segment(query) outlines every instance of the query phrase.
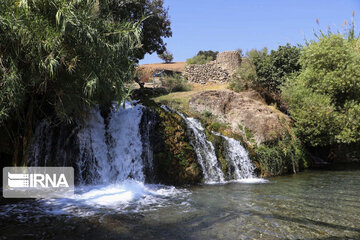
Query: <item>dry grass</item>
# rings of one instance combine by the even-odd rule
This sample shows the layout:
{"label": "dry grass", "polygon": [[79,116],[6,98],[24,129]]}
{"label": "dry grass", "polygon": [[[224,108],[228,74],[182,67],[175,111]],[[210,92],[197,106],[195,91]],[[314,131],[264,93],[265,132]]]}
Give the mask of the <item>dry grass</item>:
{"label": "dry grass", "polygon": [[145,82],[149,79],[152,78],[152,74],[156,71],[159,70],[166,70],[178,72],[183,72],[185,69],[186,63],[184,62],[173,62],[175,63],[170,63],[164,64],[166,63],[145,64],[141,65],[136,69],[140,72],[140,79]]}

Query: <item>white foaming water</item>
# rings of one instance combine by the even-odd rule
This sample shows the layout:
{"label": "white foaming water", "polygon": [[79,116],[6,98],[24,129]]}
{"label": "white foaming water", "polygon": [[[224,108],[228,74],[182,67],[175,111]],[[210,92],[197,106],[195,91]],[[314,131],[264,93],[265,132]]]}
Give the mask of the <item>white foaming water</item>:
{"label": "white foaming water", "polygon": [[[94,214],[105,209],[113,209],[119,211],[145,211],[180,202],[182,206],[189,204],[184,199],[191,193],[186,190],[181,190],[163,185],[145,184],[145,168],[152,170],[152,153],[149,135],[150,119],[142,137],[140,127],[144,109],[142,105],[133,106],[127,102],[124,107],[117,110],[114,106],[106,120],[101,116],[100,111],[95,109],[91,112],[88,120],[85,124],[76,134],[80,155],[75,161],[77,173],[75,173],[81,185],[76,187],[74,196],[59,199],[39,200],[46,208],[46,212],[54,214],[71,214],[81,216],[86,216]],[[199,121],[193,118],[188,118],[179,113],[194,134],[193,145],[200,165],[204,174],[204,179],[206,184],[226,183],[224,174],[221,169],[212,143],[207,140],[204,129]],[[264,180],[255,178],[253,172],[254,168],[245,150],[238,141],[218,134],[228,142],[226,158],[232,169],[231,176],[227,176],[230,182],[253,183],[264,182]],[[52,136],[53,132],[45,120],[37,129],[34,146],[32,152],[32,159],[35,159],[34,165],[49,163],[52,157],[52,145],[58,149],[57,154],[61,152],[61,143],[69,141],[63,136],[62,141],[56,142],[56,138],[50,143],[45,136]],[[37,163],[37,158],[43,158],[41,162]]]}
{"label": "white foaming water", "polygon": [[137,105],[132,107],[130,103],[126,103],[125,108],[121,108],[117,111],[115,106],[109,115],[107,127],[99,111],[93,111],[89,120],[84,128],[78,134],[80,142],[80,153],[81,159],[77,162],[81,176],[85,175],[91,178],[90,183],[104,184],[117,183],[130,178],[140,181],[144,181],[142,153],[143,149],[142,141],[139,128],[141,120],[143,107],[142,105]]}
{"label": "white foaming water", "polygon": [[244,147],[242,146],[240,142],[232,138],[227,137],[222,135],[214,132],[212,133],[225,139],[227,144],[226,149],[226,156],[225,156],[227,161],[231,166],[233,171],[228,173],[230,179],[239,180],[243,180],[242,182],[250,182],[259,180],[259,178],[256,178],[254,172],[255,168],[250,159],[248,153]]}
{"label": "white foaming water", "polygon": [[120,183],[94,186],[82,186],[77,188],[74,196],[69,198],[43,200],[39,200],[44,204],[52,207],[48,212],[54,214],[70,214],[80,216],[87,216],[95,214],[103,210],[107,211],[110,209],[125,212],[129,212],[148,211],[158,209],[156,208],[167,206],[171,202],[168,200],[181,201],[187,197],[190,193],[190,192],[173,187],[155,184],[145,184],[141,182],[133,180],[125,180]]}
{"label": "white foaming water", "polygon": [[[104,208],[109,208],[121,211],[136,211],[140,209],[149,209],[163,206],[165,202],[174,197],[178,199],[186,195],[187,191],[179,190],[174,187],[152,184],[145,184],[145,177],[144,168],[152,169],[152,153],[149,140],[149,128],[141,137],[140,128],[144,108],[141,104],[133,106],[127,101],[124,108],[120,107],[118,111],[114,105],[107,119],[102,118],[99,109],[94,109],[89,113],[89,118],[76,134],[79,151],[79,157],[75,160],[76,168],[75,176],[79,179],[80,185],[76,187],[74,196],[58,199],[38,200],[51,209],[47,212],[63,214],[68,213],[79,215],[90,215]],[[60,145],[58,143],[52,144],[46,136],[52,136],[52,130],[45,120],[37,129],[35,140],[32,151],[32,159],[46,159],[39,162],[34,160],[33,165],[44,164],[52,157],[52,146]]]}
{"label": "white foaming water", "polygon": [[179,114],[186,122],[188,126],[193,132],[195,136],[195,142],[193,143],[197,158],[198,161],[201,166],[204,176],[205,183],[220,183],[224,182],[224,175],[221,169],[220,169],[213,144],[209,141],[208,141],[204,132],[204,129],[199,121],[193,118],[187,117],[181,114]]}

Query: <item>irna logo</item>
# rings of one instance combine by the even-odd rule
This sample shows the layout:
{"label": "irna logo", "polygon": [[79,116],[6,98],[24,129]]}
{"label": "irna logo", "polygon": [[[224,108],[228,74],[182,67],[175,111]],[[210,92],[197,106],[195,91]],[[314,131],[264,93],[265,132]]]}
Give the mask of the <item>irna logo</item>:
{"label": "irna logo", "polygon": [[46,188],[51,187],[57,188],[62,187],[69,187],[69,185],[66,179],[65,174],[52,174],[52,176],[49,174],[22,174],[10,173],[9,171],[8,176],[8,186],[12,188],[26,188],[28,187],[33,188],[42,187]]}
{"label": "irna logo", "polygon": [[5,167],[3,170],[3,196],[7,198],[45,198],[64,197],[64,195],[72,195],[74,191],[74,171],[72,167]]}

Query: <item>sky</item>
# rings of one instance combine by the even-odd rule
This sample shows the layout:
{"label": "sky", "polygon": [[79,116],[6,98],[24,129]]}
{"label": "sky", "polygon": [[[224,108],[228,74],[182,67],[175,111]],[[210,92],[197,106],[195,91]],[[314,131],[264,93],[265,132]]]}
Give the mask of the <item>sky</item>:
{"label": "sky", "polygon": [[[341,30],[341,26],[345,20],[351,21],[353,11],[355,10],[355,23],[360,24],[360,0],[164,0],[164,6],[169,8],[169,13],[173,37],[163,39],[167,44],[167,48],[174,56],[174,61],[183,61],[196,55],[199,50],[228,51],[241,48],[245,51],[255,48],[260,49],[266,46],[271,50],[288,43],[293,45],[305,43],[305,39],[309,40],[314,39],[314,30],[321,29],[325,30],[330,26],[334,31]],[[161,62],[157,54],[147,55],[139,64],[156,63]],[[315,22],[319,19],[319,25]]]}

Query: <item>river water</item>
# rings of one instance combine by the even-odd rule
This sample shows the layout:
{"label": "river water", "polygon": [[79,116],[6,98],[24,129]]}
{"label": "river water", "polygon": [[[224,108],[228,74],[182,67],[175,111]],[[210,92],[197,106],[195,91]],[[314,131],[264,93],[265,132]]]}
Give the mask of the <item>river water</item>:
{"label": "river water", "polygon": [[117,185],[78,187],[75,199],[37,200],[32,199],[15,201],[3,200],[0,207],[0,239],[327,239],[360,239],[360,170],[348,170],[346,171],[309,171],[290,176],[270,178],[268,182],[234,182],[225,184],[203,185],[184,188],[177,188],[159,185],[150,185],[134,181],[130,181]]}

